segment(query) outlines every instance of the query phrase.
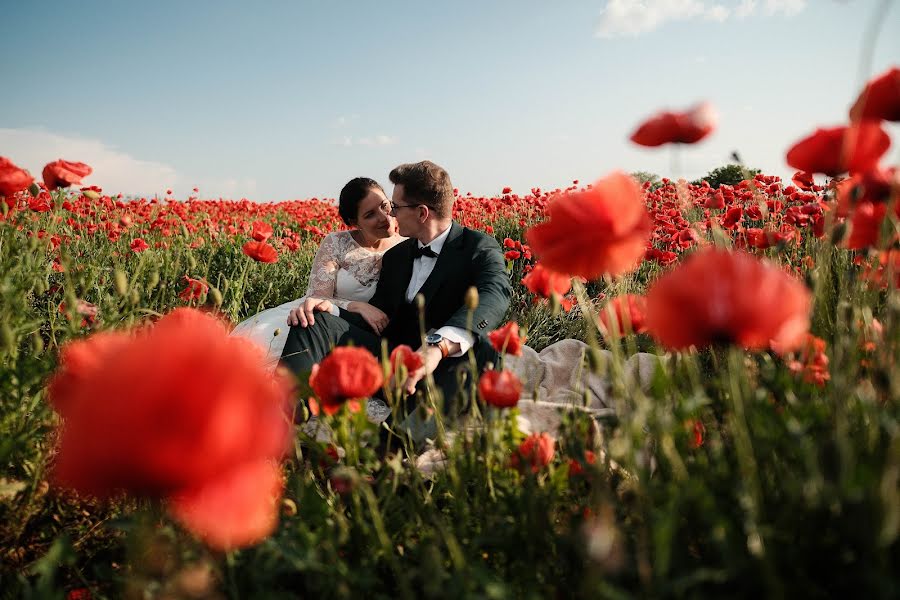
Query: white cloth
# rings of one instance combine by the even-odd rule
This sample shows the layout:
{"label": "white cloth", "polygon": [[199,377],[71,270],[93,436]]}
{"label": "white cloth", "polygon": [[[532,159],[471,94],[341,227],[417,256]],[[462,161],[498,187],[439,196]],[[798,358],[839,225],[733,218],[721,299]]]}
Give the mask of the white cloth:
{"label": "white cloth", "polygon": [[[437,257],[419,256],[413,262],[413,269],[406,293],[406,300],[411,303],[432,272],[437,261]],[[446,326],[438,329],[434,332],[451,341],[460,344],[460,350],[448,356],[455,357],[463,356],[472,346],[475,340],[472,333],[458,327]],[[447,228],[427,245],[435,254],[439,255],[449,235],[451,227]],[[417,246],[423,249],[426,245],[417,240]]]}
{"label": "white cloth", "polygon": [[[272,369],[276,367],[284,347],[288,330],[287,319],[291,310],[299,305],[309,296],[331,300],[333,304],[345,308],[353,301],[367,302],[374,294],[381,268],[382,257],[389,247],[376,252],[361,247],[353,238],[350,231],[338,231],[327,235],[322,241],[313,261],[307,290],[304,296],[259,313],[238,324],[230,334],[250,339],[266,350],[266,366]],[[393,243],[397,243],[404,238],[397,238]]]}

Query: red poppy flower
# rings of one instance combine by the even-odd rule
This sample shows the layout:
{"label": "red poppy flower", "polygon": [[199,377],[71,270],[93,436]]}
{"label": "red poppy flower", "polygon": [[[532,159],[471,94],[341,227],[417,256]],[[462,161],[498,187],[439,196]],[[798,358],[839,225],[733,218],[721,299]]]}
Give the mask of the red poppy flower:
{"label": "red poppy flower", "polygon": [[811,334],[807,334],[804,339],[798,352],[785,353],[783,349],[773,345],[773,350],[781,354],[786,354],[788,368],[796,375],[801,376],[804,381],[822,388],[830,378],[830,373],[828,368],[829,360],[825,351],[826,347],[826,341]]}
{"label": "red poppy flower", "polygon": [[86,164],[78,162],[72,162],[60,159],[56,161],[49,163],[44,167],[42,174],[45,185],[48,190],[52,191],[58,188],[64,188],[74,184],[81,184],[81,179],[91,174],[93,169]]}
{"label": "red poppy flower", "polygon": [[570,477],[579,476],[584,474],[584,465],[594,465],[596,462],[596,454],[590,450],[585,450],[583,461],[580,461],[574,458],[570,459],[568,464]]}
{"label": "red poppy flower", "polygon": [[537,473],[552,462],[555,452],[555,440],[547,433],[534,433],[526,438],[518,447],[509,460],[512,468],[529,467],[533,473]]}
{"label": "red poppy flower", "polygon": [[527,338],[519,336],[519,327],[516,322],[512,321],[489,333],[488,338],[493,347],[499,352],[517,356],[522,355],[522,347]]}
{"label": "red poppy flower", "polygon": [[261,242],[267,241],[273,234],[273,228],[267,223],[260,221],[253,221],[251,236],[254,240]]}
{"label": "red poppy flower", "polygon": [[494,370],[487,370],[481,376],[478,383],[479,394],[485,403],[501,408],[509,408],[517,405],[522,391],[522,384],[518,377],[512,372],[507,370],[498,371]]}
{"label": "red poppy flower", "polygon": [[526,232],[528,242],[545,266],[553,270],[592,279],[604,274],[619,275],[634,268],[644,255],[652,231],[653,225],[644,203],[642,190],[634,179],[621,172],[616,172],[596,182],[591,189],[563,193],[553,198],[548,205],[549,220],[532,227]]}
{"label": "red poppy flower", "polygon": [[743,216],[743,210],[741,206],[736,206],[727,210],[722,218],[722,227],[728,229],[735,228],[740,223]]}
{"label": "red poppy flower", "polygon": [[244,243],[242,249],[243,253],[256,261],[266,263],[275,263],[278,259],[278,254],[274,247],[273,247],[266,242],[254,241]]}
{"label": "red poppy flower", "polygon": [[689,428],[691,437],[689,443],[690,447],[694,449],[700,448],[703,444],[706,431],[705,425],[698,419],[694,419],[687,422],[687,427]]}
{"label": "red poppy flower", "polygon": [[334,415],[347,400],[365,398],[376,392],[383,385],[383,375],[381,367],[373,355],[366,348],[354,347],[337,347],[314,368],[309,380],[309,384],[320,400],[320,407],[327,414]]}
{"label": "red poppy flower", "polygon": [[666,348],[683,349],[691,346],[702,347],[717,343],[731,343],[750,349],[767,348],[773,339],[787,349],[801,344],[809,325],[811,295],[804,285],[777,267],[769,265],[746,253],[711,249],[692,254],[676,269],[657,280],[648,291],[646,315],[648,329]]}
{"label": "red poppy flower", "polygon": [[[53,476],[56,482],[84,493],[105,497],[122,490],[152,498],[194,497],[203,490],[233,486],[228,482],[246,467],[258,474],[259,461],[279,460],[289,445],[291,430],[289,421],[290,387],[286,380],[266,372],[260,350],[246,339],[229,337],[226,326],[220,321],[195,309],[179,308],[165,316],[155,324],[133,333],[106,332],[65,344],[60,354],[60,365],[49,386],[49,400],[61,417]],[[222,525],[238,540],[241,523],[223,519]],[[215,539],[214,523],[209,524],[210,530],[198,534]],[[257,523],[247,521],[255,536],[261,531]],[[258,486],[258,493],[268,496],[270,491]],[[249,497],[240,493],[241,507]]]}
{"label": "red poppy flower", "polygon": [[136,253],[142,252],[149,248],[149,246],[146,241],[141,238],[135,238],[130,245],[130,249]]}
{"label": "red poppy flower", "polygon": [[404,365],[408,373],[413,373],[423,366],[423,361],[421,355],[413,350],[410,346],[404,344],[396,347],[391,353],[389,358],[392,374],[397,374],[399,370],[400,365]]}
{"label": "red poppy flower", "polygon": [[837,183],[836,188],[837,205],[835,211],[836,216],[843,217],[848,216],[857,204],[865,202],[878,203],[888,203],[893,196],[900,196],[900,171],[896,168],[892,167],[887,169],[878,168],[854,175]]}
{"label": "red poppy flower", "polygon": [[186,302],[199,299],[209,291],[209,286],[204,281],[186,276],[185,277],[186,288],[179,293],[179,298]]}
{"label": "red poppy flower", "polygon": [[521,257],[521,253],[519,251],[513,250],[508,250],[504,255],[505,259],[511,261],[511,260],[515,260]]}
{"label": "red poppy flower", "polygon": [[815,184],[813,174],[803,171],[796,171],[792,177],[792,182],[799,188],[806,191],[812,190]]}
{"label": "red poppy flower", "polygon": [[599,319],[600,327],[611,335],[619,337],[632,333],[642,333],[646,331],[645,317],[646,299],[639,295],[627,294],[613,298],[600,312]]}
{"label": "red poppy flower", "polygon": [[833,177],[849,172],[864,172],[874,168],[890,146],[890,138],[877,122],[863,122],[855,125],[818,129],[811,135],[799,141],[787,151],[786,160],[789,166],[811,173],[820,173]]}
{"label": "red poppy flower", "polygon": [[850,110],[850,116],[852,120],[875,120],[900,121],[900,68],[892,67],[891,69],[869,81]]}
{"label": "red poppy flower", "polygon": [[169,499],[167,507],[172,517],[212,548],[224,551],[253,545],[264,539],[274,531],[278,523],[279,503],[284,485],[281,470],[277,463],[262,460],[242,464],[216,478],[195,487],[180,491]]}
{"label": "red poppy flower", "polygon": [[555,295],[558,296],[564,296],[571,288],[571,277],[551,270],[539,263],[522,279],[521,283],[530,291],[535,294],[545,298],[550,298]]}
{"label": "red poppy flower", "polygon": [[34,181],[33,177],[25,170],[18,167],[7,158],[0,156],[0,197],[11,199],[13,195],[28,188]]}
{"label": "red poppy flower", "polygon": [[887,214],[887,204],[864,201],[856,205],[851,217],[850,233],[845,242],[845,246],[849,249],[860,249],[878,246],[881,238],[882,224]]}
{"label": "red poppy flower", "polygon": [[717,123],[717,114],[710,103],[701,103],[681,113],[667,111],[658,113],[641,124],[630,137],[631,141],[642,146],[655,147],[669,143],[679,143],[690,144],[698,142],[713,132]]}
{"label": "red poppy flower", "polygon": [[502,194],[508,194],[512,192],[512,188],[507,186],[502,189]]}

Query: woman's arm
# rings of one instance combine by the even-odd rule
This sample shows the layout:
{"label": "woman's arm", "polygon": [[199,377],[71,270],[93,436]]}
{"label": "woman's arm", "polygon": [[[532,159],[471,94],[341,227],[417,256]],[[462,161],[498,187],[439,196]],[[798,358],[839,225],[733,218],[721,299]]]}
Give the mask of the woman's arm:
{"label": "woman's arm", "polygon": [[329,300],[337,306],[346,309],[349,301],[335,297],[336,281],[339,265],[338,256],[340,252],[337,235],[333,233],[326,236],[322,241],[313,260],[310,272],[306,296]]}

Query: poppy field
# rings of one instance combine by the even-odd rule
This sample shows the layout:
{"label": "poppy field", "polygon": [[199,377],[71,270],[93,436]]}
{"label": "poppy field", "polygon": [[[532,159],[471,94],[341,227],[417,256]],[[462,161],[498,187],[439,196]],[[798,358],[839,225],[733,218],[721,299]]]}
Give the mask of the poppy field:
{"label": "poppy field", "polygon": [[[608,380],[615,415],[596,418],[572,402],[553,431],[524,431],[517,417],[530,392],[502,362],[466,385],[472,409],[463,428],[442,427],[438,399],[429,394],[417,410],[440,421],[427,449],[407,443],[393,453],[379,451],[379,426],[367,420],[363,400],[380,391],[396,410],[404,398],[392,375],[416,368],[416,355],[405,347],[378,358],[359,348],[335,349],[307,379],[263,369],[260,349],[227,333],[243,318],[304,295],[312,259],[323,236],[343,227],[333,200],[316,198],[268,204],[201,197],[126,198],[90,184],[91,166],[65,160],[48,163],[38,179],[0,156],[0,463],[0,596],[45,598],[544,597],[897,597],[900,556],[900,172],[887,162],[891,140],[884,123],[900,121],[900,69],[874,77],[849,104],[846,123],[812,130],[784,153],[796,173],[790,180],[747,170],[731,183],[658,178],[614,172],[552,190],[511,190],[482,198],[457,190],[454,220],[494,236],[505,255],[513,293],[506,323],[488,338],[507,357],[572,337],[588,344],[581,367]],[[683,112],[663,111],[636,125],[631,140],[645,147],[698,144],[717,128],[713,107],[703,103]],[[638,351],[657,356],[648,381],[638,381],[625,366]],[[312,411],[320,430],[296,427]]]}

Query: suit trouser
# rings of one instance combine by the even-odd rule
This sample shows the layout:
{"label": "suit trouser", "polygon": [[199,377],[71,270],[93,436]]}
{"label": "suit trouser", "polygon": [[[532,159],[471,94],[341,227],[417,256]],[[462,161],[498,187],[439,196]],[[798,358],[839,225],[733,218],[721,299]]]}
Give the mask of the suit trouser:
{"label": "suit trouser", "polygon": [[[382,339],[373,333],[343,319],[327,313],[320,313],[315,316],[315,323],[308,327],[293,326],[289,330],[280,362],[298,376],[307,376],[314,365],[319,362],[336,346],[353,345],[366,348],[377,358],[381,357]],[[442,359],[432,375],[436,386],[442,393],[444,399],[443,411],[446,416],[454,416],[467,410],[468,404],[461,401],[460,392],[470,390],[471,373],[467,373],[470,364],[468,356]],[[498,355],[490,345],[482,341],[473,348],[479,373],[488,361],[497,362]],[[414,408],[416,401],[415,397],[410,397],[406,408],[408,412]],[[425,392],[425,380],[417,385],[417,390]],[[394,348],[389,343],[388,352]]]}

